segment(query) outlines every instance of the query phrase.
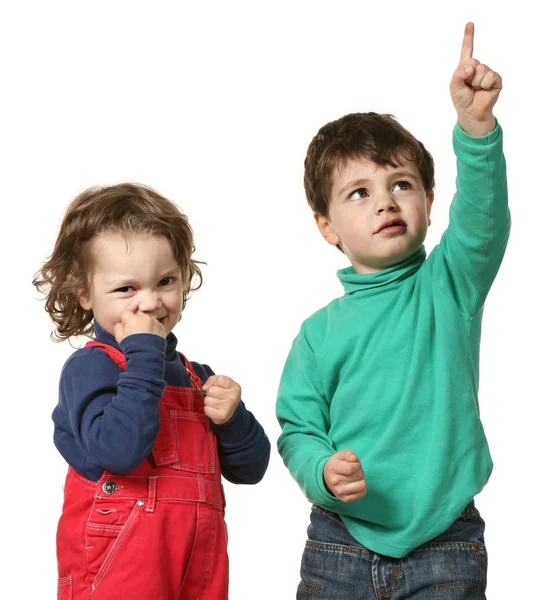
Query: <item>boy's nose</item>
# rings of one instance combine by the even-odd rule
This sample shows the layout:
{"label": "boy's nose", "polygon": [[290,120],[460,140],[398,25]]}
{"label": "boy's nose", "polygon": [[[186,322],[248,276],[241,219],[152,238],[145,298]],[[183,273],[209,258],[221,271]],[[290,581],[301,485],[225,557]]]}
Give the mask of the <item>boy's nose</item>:
{"label": "boy's nose", "polygon": [[159,308],[161,304],[159,296],[156,291],[145,291],[147,292],[142,292],[139,303],[138,308],[141,312],[152,312]]}
{"label": "boy's nose", "polygon": [[375,207],[377,215],[383,212],[388,212],[396,210],[397,205],[393,196],[391,193],[385,193],[380,195],[377,199]]}

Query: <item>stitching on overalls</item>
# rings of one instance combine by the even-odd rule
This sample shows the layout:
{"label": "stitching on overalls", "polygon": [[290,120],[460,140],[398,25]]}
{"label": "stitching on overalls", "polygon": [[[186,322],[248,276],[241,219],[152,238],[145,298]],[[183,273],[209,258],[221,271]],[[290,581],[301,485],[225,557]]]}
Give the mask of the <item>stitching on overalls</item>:
{"label": "stitching on overalls", "polygon": [[93,581],[91,587],[91,593],[94,592],[108,571],[112,562],[119,550],[121,548],[135,518],[140,511],[141,507],[137,504],[135,504],[130,514],[106,556]]}
{"label": "stitching on overalls", "polygon": [[197,503],[196,520],[194,536],[192,545],[191,550],[183,576],[179,592],[178,598],[181,598],[183,586],[192,561],[196,546],[198,537],[199,519],[199,515],[200,507]]}
{"label": "stitching on overalls", "polygon": [[206,586],[207,579],[210,571],[209,566],[209,557],[213,555],[216,542],[215,518],[216,516],[214,512],[210,509],[210,526],[209,524],[210,535],[209,546],[207,551],[203,550],[204,560],[203,571],[203,575],[201,579],[202,585],[200,589],[200,593],[203,593]]}

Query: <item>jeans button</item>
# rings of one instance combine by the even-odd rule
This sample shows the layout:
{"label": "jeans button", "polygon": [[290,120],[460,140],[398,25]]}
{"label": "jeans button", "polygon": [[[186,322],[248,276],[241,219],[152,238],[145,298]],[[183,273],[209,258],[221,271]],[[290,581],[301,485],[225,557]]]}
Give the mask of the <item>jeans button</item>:
{"label": "jeans button", "polygon": [[471,548],[474,552],[478,552],[480,549],[478,545],[474,543],[472,545],[471,543]]}
{"label": "jeans button", "polygon": [[117,485],[112,481],[106,481],[102,486],[103,491],[107,494],[113,494],[117,489]]}

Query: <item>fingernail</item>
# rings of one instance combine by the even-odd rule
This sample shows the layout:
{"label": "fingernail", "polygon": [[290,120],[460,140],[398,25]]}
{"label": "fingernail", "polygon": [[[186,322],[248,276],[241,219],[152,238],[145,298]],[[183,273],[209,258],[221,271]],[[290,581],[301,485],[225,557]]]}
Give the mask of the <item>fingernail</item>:
{"label": "fingernail", "polygon": [[472,73],[472,67],[466,67],[464,72],[468,75]]}

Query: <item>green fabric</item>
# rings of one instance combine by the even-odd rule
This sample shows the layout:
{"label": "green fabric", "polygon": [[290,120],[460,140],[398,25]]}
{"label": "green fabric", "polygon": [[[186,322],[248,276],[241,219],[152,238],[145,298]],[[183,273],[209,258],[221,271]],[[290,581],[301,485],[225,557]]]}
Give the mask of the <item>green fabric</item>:
{"label": "green fabric", "polygon": [[[339,514],[352,536],[374,552],[399,558],[443,532],[487,482],[493,466],[479,415],[478,398],[480,332],[484,301],[503,259],[510,227],[501,126],[485,136],[473,138],[456,125],[453,138],[457,162],[456,193],[450,209],[450,223],[441,240],[427,258],[423,247],[409,260],[375,274],[357,275],[352,267],[337,272],[346,293],[307,319],[294,341],[284,369],[278,393],[277,414],[282,429],[277,448],[295,480],[312,503]],[[326,491],[322,471],[329,457],[338,450],[353,450],[362,462],[368,487],[366,497],[354,503],[343,503]]]}

